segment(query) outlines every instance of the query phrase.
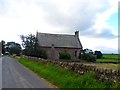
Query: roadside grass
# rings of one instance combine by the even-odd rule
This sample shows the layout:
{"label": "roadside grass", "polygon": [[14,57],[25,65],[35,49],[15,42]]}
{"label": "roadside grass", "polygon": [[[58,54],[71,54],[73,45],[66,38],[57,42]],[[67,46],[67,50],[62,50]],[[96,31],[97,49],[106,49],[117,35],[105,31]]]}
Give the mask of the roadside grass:
{"label": "roadside grass", "polygon": [[18,61],[25,66],[40,76],[46,79],[52,83],[53,84],[59,87],[60,88],[64,89],[67,88],[117,88],[117,85],[116,84],[112,84],[112,85],[108,82],[102,82],[96,79],[95,77],[95,73],[94,72],[90,72],[83,74],[85,75],[80,75],[75,73],[70,70],[67,70],[55,65],[51,64],[46,64],[39,61],[39,62],[32,61],[22,58],[17,58]]}

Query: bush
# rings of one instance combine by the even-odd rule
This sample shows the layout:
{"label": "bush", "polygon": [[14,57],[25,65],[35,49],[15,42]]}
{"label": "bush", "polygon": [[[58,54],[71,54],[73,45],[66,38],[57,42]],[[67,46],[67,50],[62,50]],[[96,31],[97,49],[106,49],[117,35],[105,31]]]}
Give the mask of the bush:
{"label": "bush", "polygon": [[59,59],[71,59],[71,57],[69,53],[67,52],[62,52],[60,53],[59,54]]}
{"label": "bush", "polygon": [[92,54],[81,54],[81,59],[91,62],[95,62],[96,60],[95,56]]}
{"label": "bush", "polygon": [[97,58],[102,58],[102,54],[101,51],[95,51],[95,53],[93,54],[95,54]]}
{"label": "bush", "polygon": [[11,56],[13,54],[20,54],[21,53],[21,49],[14,48],[10,48],[9,47],[8,52],[10,52]]}
{"label": "bush", "polygon": [[47,59],[47,52],[45,50],[41,49],[36,49],[35,51],[35,55],[33,56],[38,57],[42,58]]}
{"label": "bush", "polygon": [[39,49],[24,49],[22,53],[23,53],[23,55],[31,56],[36,57],[47,59],[47,52],[45,50],[41,49],[37,48]]}

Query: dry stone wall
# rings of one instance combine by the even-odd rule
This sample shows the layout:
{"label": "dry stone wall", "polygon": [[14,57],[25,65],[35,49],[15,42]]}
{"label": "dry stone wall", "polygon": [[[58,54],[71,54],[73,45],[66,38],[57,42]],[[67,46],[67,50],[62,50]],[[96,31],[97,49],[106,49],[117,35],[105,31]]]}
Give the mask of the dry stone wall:
{"label": "dry stone wall", "polygon": [[108,81],[116,83],[119,83],[120,85],[120,70],[105,69],[101,68],[97,68],[94,66],[86,65],[79,63],[80,64],[76,63],[73,63],[60,61],[56,61],[45,59],[33,57],[25,56],[22,57],[24,58],[28,58],[26,59],[32,60],[37,62],[41,61],[40,62],[48,64],[50,63],[63,67],[63,68],[71,70],[81,75],[85,74],[83,73],[94,71],[96,73],[96,77],[98,80],[105,81],[105,80]]}

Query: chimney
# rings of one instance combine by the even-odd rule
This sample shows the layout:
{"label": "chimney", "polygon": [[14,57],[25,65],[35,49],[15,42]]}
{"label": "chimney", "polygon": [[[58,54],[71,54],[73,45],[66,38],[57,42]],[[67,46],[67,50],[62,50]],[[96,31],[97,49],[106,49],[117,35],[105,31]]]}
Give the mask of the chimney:
{"label": "chimney", "polygon": [[78,39],[79,37],[79,31],[75,31],[75,35]]}

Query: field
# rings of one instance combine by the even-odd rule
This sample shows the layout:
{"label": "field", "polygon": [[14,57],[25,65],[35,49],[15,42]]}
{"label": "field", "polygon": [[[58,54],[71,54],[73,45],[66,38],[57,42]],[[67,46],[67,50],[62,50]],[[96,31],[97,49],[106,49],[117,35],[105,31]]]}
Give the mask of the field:
{"label": "field", "polygon": [[101,59],[97,59],[96,63],[97,62],[109,62],[116,63],[120,63],[120,55],[118,54],[103,54],[103,57]]}
{"label": "field", "polygon": [[96,79],[95,74],[94,72],[90,72],[83,74],[85,75],[80,75],[71,71],[72,70],[67,70],[55,65],[51,64],[46,64],[39,61],[39,62],[28,60],[29,59],[18,58],[17,60],[28,68],[32,70],[32,71],[36,73],[40,76],[46,79],[50,82],[58,87],[63,89],[68,88],[107,88],[105,89],[112,88],[116,88],[117,86],[116,84],[112,83],[112,84],[108,82],[102,82]]}
{"label": "field", "polygon": [[120,54],[103,54],[103,58],[112,59],[110,58],[115,59],[120,59]]}
{"label": "field", "polygon": [[103,54],[103,57],[101,59],[97,59],[96,62],[97,63],[91,63],[87,62],[86,64],[86,62],[83,64],[95,66],[98,68],[111,69],[116,70],[120,70],[119,66],[120,64],[120,59],[119,61],[120,57],[119,59],[120,55],[116,54]]}
{"label": "field", "polygon": [[114,64],[108,63],[110,64],[106,63],[82,63],[86,65],[96,66],[98,68],[111,69],[116,70],[120,70],[119,65],[120,64]]}

